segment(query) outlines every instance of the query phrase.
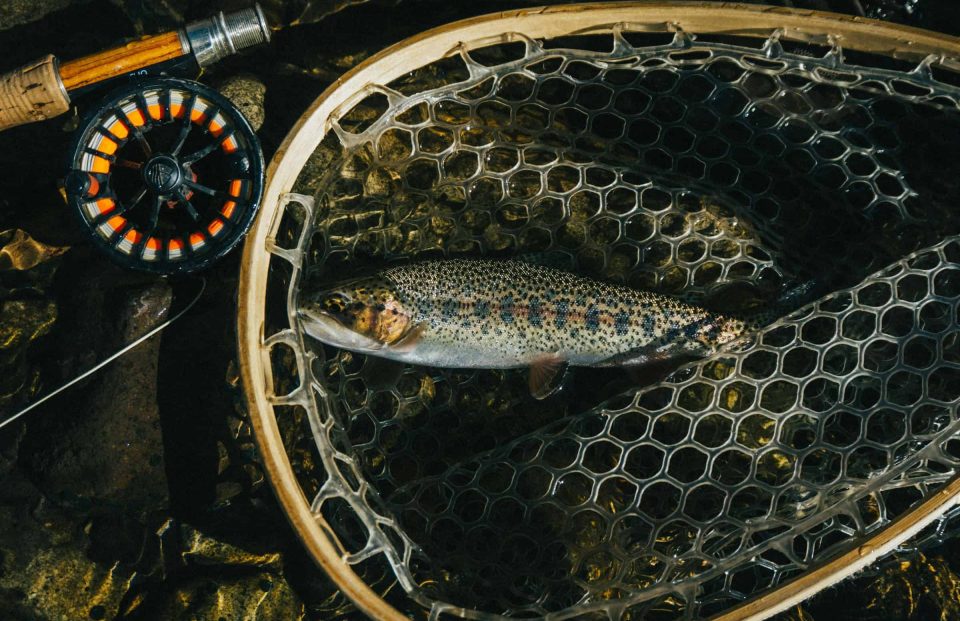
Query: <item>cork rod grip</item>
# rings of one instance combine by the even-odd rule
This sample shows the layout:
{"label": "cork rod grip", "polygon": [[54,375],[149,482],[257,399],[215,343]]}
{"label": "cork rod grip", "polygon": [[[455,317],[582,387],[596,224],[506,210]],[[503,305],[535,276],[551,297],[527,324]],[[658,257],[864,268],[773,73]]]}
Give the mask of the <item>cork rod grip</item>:
{"label": "cork rod grip", "polygon": [[66,112],[69,108],[69,98],[60,81],[56,59],[52,54],[0,76],[0,130],[32,122],[45,120]]}
{"label": "cork rod grip", "polygon": [[182,56],[190,51],[189,45],[182,39],[178,30],[166,33],[143,38],[125,45],[64,63],[60,68],[60,76],[66,89],[71,90]]}

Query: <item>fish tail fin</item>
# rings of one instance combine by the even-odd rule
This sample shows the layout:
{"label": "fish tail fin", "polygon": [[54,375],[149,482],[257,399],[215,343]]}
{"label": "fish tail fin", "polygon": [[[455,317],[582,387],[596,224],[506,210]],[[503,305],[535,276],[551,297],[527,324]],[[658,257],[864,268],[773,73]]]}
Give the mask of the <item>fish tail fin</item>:
{"label": "fish tail fin", "polygon": [[776,304],[779,308],[792,310],[808,303],[819,297],[822,291],[822,285],[816,279],[811,279],[786,291],[777,298]]}
{"label": "fish tail fin", "polygon": [[746,315],[741,318],[745,332],[756,330],[764,327],[808,304],[821,296],[823,289],[821,284],[814,279],[810,279],[784,292],[767,308]]}

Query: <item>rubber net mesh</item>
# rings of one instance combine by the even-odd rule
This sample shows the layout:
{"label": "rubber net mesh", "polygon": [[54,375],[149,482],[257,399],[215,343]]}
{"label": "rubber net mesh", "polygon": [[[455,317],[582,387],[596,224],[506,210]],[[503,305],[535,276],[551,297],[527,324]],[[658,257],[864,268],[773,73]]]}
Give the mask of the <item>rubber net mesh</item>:
{"label": "rubber net mesh", "polygon": [[[355,572],[398,608],[420,618],[555,615],[551,618],[680,619],[715,614],[858,544],[943,484],[957,471],[960,385],[960,244],[958,240],[959,89],[936,79],[927,63],[908,69],[884,58],[852,57],[837,49],[679,35],[667,39],[617,32],[542,42],[515,35],[513,44],[482,47],[431,63],[392,84],[368,86],[337,114],[275,222],[264,350],[272,361],[273,403],[284,442],[300,484]],[[527,393],[524,371],[456,370],[394,365],[316,344],[297,329],[296,305],[299,289],[394,260],[459,255],[509,257],[533,253],[566,263],[567,269],[732,310],[762,307],[793,286],[814,279],[828,294],[715,357],[645,377],[579,368],[561,397],[536,402]],[[945,517],[912,546],[949,534],[951,524]]]}

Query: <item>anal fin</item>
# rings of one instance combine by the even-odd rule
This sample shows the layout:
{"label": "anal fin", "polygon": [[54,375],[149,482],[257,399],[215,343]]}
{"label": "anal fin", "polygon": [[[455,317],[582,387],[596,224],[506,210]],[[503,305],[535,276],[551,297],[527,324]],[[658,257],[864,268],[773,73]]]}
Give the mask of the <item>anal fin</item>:
{"label": "anal fin", "polygon": [[531,395],[536,399],[540,400],[545,399],[559,390],[562,384],[568,365],[564,359],[557,354],[549,354],[539,358],[532,363],[529,370],[529,387]]}

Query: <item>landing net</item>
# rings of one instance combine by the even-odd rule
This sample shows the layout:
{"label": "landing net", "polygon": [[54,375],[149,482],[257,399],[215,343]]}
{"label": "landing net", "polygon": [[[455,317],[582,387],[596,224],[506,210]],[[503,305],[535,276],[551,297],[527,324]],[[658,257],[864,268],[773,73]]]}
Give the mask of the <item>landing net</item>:
{"label": "landing net", "polygon": [[[347,566],[392,606],[418,618],[689,619],[718,614],[863,544],[954,478],[960,462],[959,210],[960,90],[936,70],[937,57],[915,63],[783,40],[778,31],[765,40],[711,35],[637,33],[620,24],[586,35],[537,40],[512,32],[493,44],[474,43],[387,84],[366,84],[330,117],[325,137],[307,161],[273,221],[262,355],[269,363],[270,401],[285,451],[310,509]],[[325,347],[303,335],[295,312],[300,288],[396,260],[465,256],[512,257],[533,254],[557,257],[575,272],[742,311],[762,307],[793,286],[815,279],[830,292],[733,348],[646,385],[624,374],[578,371],[567,397],[539,402],[528,397],[524,372],[385,367],[373,358]],[[922,546],[950,535],[949,511],[907,546]]]}

